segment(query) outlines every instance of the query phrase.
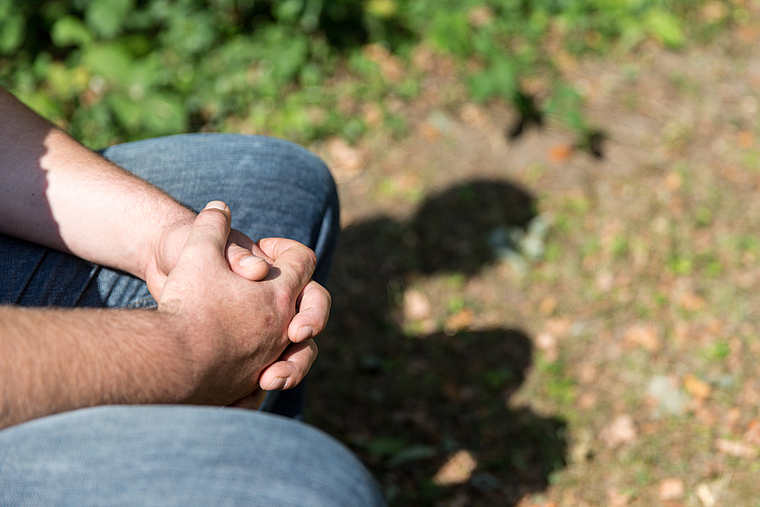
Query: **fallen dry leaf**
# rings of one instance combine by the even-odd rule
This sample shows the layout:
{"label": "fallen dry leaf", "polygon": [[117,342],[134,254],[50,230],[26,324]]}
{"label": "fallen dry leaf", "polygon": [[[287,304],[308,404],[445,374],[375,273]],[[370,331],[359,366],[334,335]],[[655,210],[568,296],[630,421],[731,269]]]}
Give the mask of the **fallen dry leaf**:
{"label": "fallen dry leaf", "polygon": [[489,124],[489,119],[487,114],[483,108],[472,103],[468,102],[461,107],[460,112],[460,117],[466,124],[477,127],[487,127]]}
{"label": "fallen dry leaf", "polygon": [[549,316],[553,314],[556,309],[558,305],[558,298],[554,295],[549,295],[542,299],[539,305],[539,313],[544,316]]}
{"label": "fallen dry leaf", "polygon": [[575,152],[575,147],[571,144],[562,144],[553,146],[549,151],[548,156],[548,161],[555,163],[559,163],[567,161]]}
{"label": "fallen dry leaf", "polygon": [[546,330],[551,333],[555,335],[559,338],[563,338],[569,333],[573,323],[571,319],[566,317],[556,318],[548,319],[546,323]]}
{"label": "fallen dry leaf", "polygon": [[333,137],[326,142],[327,153],[329,158],[328,162],[338,182],[344,181],[354,177],[360,173],[366,163],[364,151],[350,145],[346,140],[337,137]]}
{"label": "fallen dry leaf", "polygon": [[661,501],[674,501],[682,499],[685,495],[685,488],[684,481],[680,478],[668,478],[661,481],[658,487],[658,496]]}
{"label": "fallen dry leaf", "polygon": [[684,380],[684,390],[693,397],[699,400],[704,400],[710,396],[711,392],[711,386],[706,382],[698,378],[692,374],[688,374]]}
{"label": "fallen dry leaf", "polygon": [[450,316],[445,323],[445,331],[448,333],[456,333],[456,332],[469,327],[472,323],[475,316],[474,312],[470,309],[466,308]]}
{"label": "fallen dry leaf", "polygon": [[718,451],[724,454],[736,457],[748,459],[755,459],[758,455],[758,449],[753,446],[743,442],[730,440],[721,438],[716,441],[715,446]]}
{"label": "fallen dry leaf", "polygon": [[431,316],[431,305],[426,295],[415,289],[410,289],[405,292],[404,297],[403,308],[404,318],[412,320],[422,320]]}
{"label": "fallen dry leaf", "polygon": [[696,495],[701,502],[705,507],[713,507],[716,503],[715,497],[709,485],[705,484],[699,484],[696,489]]}
{"label": "fallen dry leaf", "polygon": [[751,148],[754,144],[754,138],[753,134],[749,131],[743,131],[738,134],[738,142],[740,146],[745,149]]}
{"label": "fallen dry leaf", "polygon": [[448,457],[446,462],[437,472],[433,478],[433,482],[439,486],[446,486],[466,483],[471,477],[477,466],[477,461],[469,451],[465,450],[461,450]]}
{"label": "fallen dry leaf", "polygon": [[537,334],[535,340],[535,345],[537,349],[543,352],[547,361],[552,362],[556,361],[559,357],[557,337],[553,334],[545,331]]}
{"label": "fallen dry leaf", "polygon": [[631,415],[623,414],[618,416],[607,426],[603,429],[600,435],[600,439],[610,448],[618,447],[625,444],[629,444],[635,442],[638,438],[638,431]]}
{"label": "fallen dry leaf", "polygon": [[754,419],[749,422],[744,438],[745,441],[753,445],[760,445],[760,420]]}
{"label": "fallen dry leaf", "polygon": [[620,490],[616,488],[611,488],[607,490],[607,497],[610,507],[625,507],[629,505],[630,499],[630,495],[620,492]]}
{"label": "fallen dry leaf", "polygon": [[659,333],[653,324],[640,324],[629,327],[626,332],[624,340],[629,347],[640,347],[650,352],[658,352],[661,348],[661,341]]}
{"label": "fallen dry leaf", "polygon": [[390,82],[398,82],[403,76],[403,67],[399,58],[391,53],[384,45],[373,43],[364,47],[364,53],[367,58],[375,63],[379,66],[381,73],[386,80]]}
{"label": "fallen dry leaf", "polygon": [[384,118],[384,114],[382,109],[379,104],[373,102],[362,105],[362,114],[364,121],[368,127],[376,127],[380,126]]}
{"label": "fallen dry leaf", "polygon": [[665,184],[667,188],[671,191],[677,190],[681,187],[683,183],[683,179],[681,175],[677,172],[673,171],[668,174],[665,179]]}
{"label": "fallen dry leaf", "polygon": [[702,309],[706,306],[707,303],[705,299],[691,292],[687,292],[681,296],[679,302],[682,308],[688,311],[694,311]]}

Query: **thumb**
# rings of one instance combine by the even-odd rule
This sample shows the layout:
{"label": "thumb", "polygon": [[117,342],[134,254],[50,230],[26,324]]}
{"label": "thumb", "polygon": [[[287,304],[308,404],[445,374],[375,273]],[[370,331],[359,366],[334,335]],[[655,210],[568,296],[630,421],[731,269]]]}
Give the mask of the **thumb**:
{"label": "thumb", "polygon": [[199,213],[192,227],[184,248],[192,247],[211,248],[217,253],[224,257],[231,226],[231,217],[230,210],[224,202],[220,201],[212,201]]}

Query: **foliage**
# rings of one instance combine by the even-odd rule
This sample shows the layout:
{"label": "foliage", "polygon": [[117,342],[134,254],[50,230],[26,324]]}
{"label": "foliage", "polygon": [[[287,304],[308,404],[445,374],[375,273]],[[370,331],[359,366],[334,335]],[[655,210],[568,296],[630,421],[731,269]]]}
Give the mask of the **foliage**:
{"label": "foliage", "polygon": [[[395,81],[378,71],[378,62],[361,49],[369,42],[379,43],[404,60],[414,45],[425,43],[478,70],[469,72],[470,93],[474,100],[504,99],[513,101],[521,97],[520,80],[539,72],[552,73],[556,64],[544,47],[549,39],[559,37],[569,52],[604,51],[617,41],[628,49],[650,37],[674,49],[683,43],[685,24],[682,13],[694,5],[681,0],[333,0],[0,0],[0,82],[37,110],[91,145],[101,146],[117,140],[129,140],[192,130],[254,130],[306,141],[330,134],[356,140],[367,128],[351,109],[337,107],[347,97],[364,102],[382,102],[390,95],[406,98],[417,89],[409,79]],[[545,108],[578,130],[585,128],[574,92],[559,82]],[[330,86],[337,72],[354,77],[350,85]]]}

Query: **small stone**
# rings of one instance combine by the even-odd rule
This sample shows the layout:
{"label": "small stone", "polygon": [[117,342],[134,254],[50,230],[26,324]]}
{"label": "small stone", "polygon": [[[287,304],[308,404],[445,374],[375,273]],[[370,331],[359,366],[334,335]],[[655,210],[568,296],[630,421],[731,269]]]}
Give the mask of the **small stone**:
{"label": "small stone", "polygon": [[682,413],[688,400],[686,396],[679,388],[669,377],[661,375],[657,375],[652,377],[649,384],[647,393],[657,405],[657,409],[661,414],[677,415]]}

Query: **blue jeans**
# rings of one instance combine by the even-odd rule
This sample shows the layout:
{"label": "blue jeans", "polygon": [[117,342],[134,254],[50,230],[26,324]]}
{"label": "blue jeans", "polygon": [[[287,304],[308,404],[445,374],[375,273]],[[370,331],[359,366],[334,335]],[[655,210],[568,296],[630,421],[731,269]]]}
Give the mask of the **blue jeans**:
{"label": "blue jeans", "polygon": [[[0,431],[0,505],[279,505],[371,506],[384,505],[372,477],[346,449],[325,434],[284,416],[299,418],[302,409],[303,387],[268,396],[260,411],[179,406],[103,407],[70,412],[32,421]],[[211,134],[194,134],[128,143],[103,150],[104,156],[168,192],[185,205],[197,211],[213,198],[225,201],[232,211],[232,226],[255,240],[265,237],[285,237],[302,242],[316,251],[318,262],[314,279],[325,285],[339,229],[339,208],[334,182],[325,165],[308,151],[285,141],[265,137]],[[141,279],[43,247],[0,235],[0,304],[73,307],[150,308],[156,304]]]}

